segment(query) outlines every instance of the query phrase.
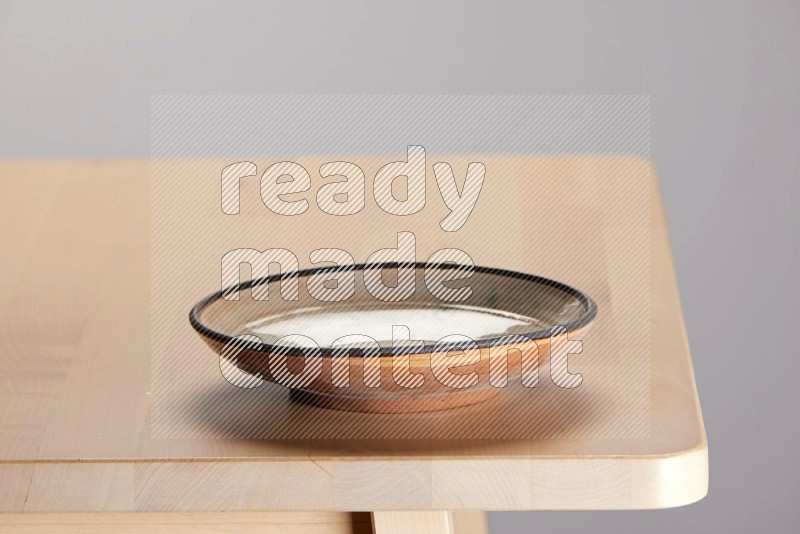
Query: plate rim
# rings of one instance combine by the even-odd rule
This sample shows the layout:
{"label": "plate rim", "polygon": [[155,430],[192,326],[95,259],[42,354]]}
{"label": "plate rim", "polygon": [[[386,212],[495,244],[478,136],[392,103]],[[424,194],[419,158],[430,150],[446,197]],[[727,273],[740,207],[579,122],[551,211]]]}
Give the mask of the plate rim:
{"label": "plate rim", "polygon": [[[555,288],[564,292],[577,299],[585,308],[582,315],[562,325],[566,333],[576,331],[589,323],[597,316],[597,306],[593,299],[583,292],[565,283],[541,276],[507,269],[475,265],[471,266],[449,262],[445,263],[415,262],[402,263],[396,262],[378,262],[374,263],[362,263],[344,266],[337,265],[309,268],[251,279],[219,290],[203,298],[193,306],[189,314],[190,324],[200,335],[226,345],[238,337],[214,330],[201,321],[202,312],[210,305],[218,300],[225,294],[235,289],[245,289],[292,277],[301,277],[331,271],[339,272],[389,268],[440,269],[470,269],[474,272],[512,278]],[[284,345],[247,341],[237,343],[237,347],[241,350],[268,352],[278,351],[285,356],[306,356],[308,349]],[[425,344],[420,349],[395,351],[393,347],[381,346],[378,354],[382,356],[428,354],[434,352],[435,345]],[[526,337],[534,341],[551,337],[553,326],[548,328],[513,334]],[[503,345],[502,341],[509,336],[497,336],[473,341],[480,349]],[[473,348],[469,342],[448,344],[448,350],[453,351]],[[348,356],[365,356],[364,350],[358,347],[348,348]],[[322,357],[332,357],[335,351],[330,347],[319,347]]]}

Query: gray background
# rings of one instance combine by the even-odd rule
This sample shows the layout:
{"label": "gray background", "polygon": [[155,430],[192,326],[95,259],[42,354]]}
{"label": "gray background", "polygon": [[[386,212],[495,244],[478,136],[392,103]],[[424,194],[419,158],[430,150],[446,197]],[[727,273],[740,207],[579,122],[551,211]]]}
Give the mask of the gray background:
{"label": "gray background", "polygon": [[695,505],[667,511],[495,513],[490,518],[493,532],[800,532],[800,455],[797,450],[800,398],[795,381],[800,365],[793,339],[800,322],[797,305],[800,154],[800,2],[548,2],[304,3],[296,2],[167,4],[141,0],[121,5],[98,2],[0,2],[0,157],[96,157],[149,156],[149,95],[159,93],[630,93],[652,95],[652,155],[660,170],[682,296],[710,444],[711,486],[709,497]]}

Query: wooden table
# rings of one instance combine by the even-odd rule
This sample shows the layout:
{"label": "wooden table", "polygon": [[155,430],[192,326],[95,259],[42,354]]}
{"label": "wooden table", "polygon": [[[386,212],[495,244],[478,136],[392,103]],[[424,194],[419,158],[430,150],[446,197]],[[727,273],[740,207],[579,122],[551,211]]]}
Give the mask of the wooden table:
{"label": "wooden table", "polygon": [[[525,225],[563,217],[562,226],[587,236],[585,245],[603,251],[603,283],[595,288],[587,270],[563,274],[597,299],[599,309],[625,314],[626,246],[608,230],[626,226],[617,213],[625,207],[608,199],[644,179],[650,192],[646,223],[650,284],[648,334],[638,348],[647,352],[646,403],[639,433],[626,433],[624,425],[602,418],[602,406],[625,396],[624,391],[596,398],[596,409],[570,417],[570,429],[546,427],[531,404],[532,434],[522,439],[272,439],[243,439],[208,432],[155,438],[151,428],[152,406],[150,312],[150,161],[8,161],[0,163],[3,198],[0,211],[0,242],[4,255],[0,294],[0,532],[133,532],[142,530],[216,532],[308,531],[311,524],[320,532],[445,532],[454,525],[458,532],[485,532],[484,515],[469,510],[638,509],[680,506],[702,499],[708,489],[707,447],[657,184],[650,163],[620,158],[519,158],[506,165],[505,197],[495,196],[487,185],[470,224],[503,219],[503,214],[516,213],[508,239],[526,247]],[[492,263],[519,270],[535,270],[497,240],[465,231],[463,242],[478,263]],[[584,208],[579,215],[562,213],[537,192],[531,176],[557,176],[551,187],[580,187],[575,203]],[[198,359],[214,365],[214,357],[188,327],[183,300],[177,326]],[[210,169],[210,186],[217,187],[222,161],[185,164],[175,169],[176,182]],[[352,245],[357,262],[378,245],[391,246],[392,231]],[[411,221],[420,242],[443,210],[432,207],[429,217]],[[201,274],[181,298],[197,298],[216,289]],[[615,357],[600,322],[595,345],[609,349],[593,355],[594,361]],[[536,273],[555,276],[559,261],[535,266]],[[311,250],[307,234],[290,243],[300,252]],[[583,370],[588,391],[592,391],[591,364]],[[369,177],[377,166],[376,162],[362,165]],[[430,250],[443,244],[431,233]],[[307,223],[326,225],[317,213]],[[218,206],[218,197],[200,197]],[[430,202],[441,201],[432,188]],[[493,167],[487,162],[487,184]]]}

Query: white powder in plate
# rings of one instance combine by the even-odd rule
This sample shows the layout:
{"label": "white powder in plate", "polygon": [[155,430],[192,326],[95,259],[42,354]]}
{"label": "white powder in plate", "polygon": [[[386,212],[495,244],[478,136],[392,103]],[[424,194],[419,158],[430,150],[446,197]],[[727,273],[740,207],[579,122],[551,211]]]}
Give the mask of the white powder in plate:
{"label": "white powder in plate", "polygon": [[[492,309],[453,305],[445,307],[414,306],[372,309],[357,309],[306,308],[257,320],[244,325],[244,333],[254,334],[267,343],[273,343],[283,336],[301,334],[313,340],[321,347],[330,347],[335,340],[343,336],[357,334],[369,336],[384,346],[392,346],[392,325],[403,325],[409,328],[412,340],[421,340],[431,345],[446,335],[459,334],[478,339],[531,331],[546,327],[544,323],[528,317]],[[307,341],[303,342],[301,337],[294,346],[313,346]]]}

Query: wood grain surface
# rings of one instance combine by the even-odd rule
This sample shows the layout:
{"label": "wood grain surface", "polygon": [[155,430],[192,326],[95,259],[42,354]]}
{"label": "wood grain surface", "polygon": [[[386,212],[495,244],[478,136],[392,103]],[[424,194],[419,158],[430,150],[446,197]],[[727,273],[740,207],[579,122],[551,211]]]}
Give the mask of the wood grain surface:
{"label": "wood grain surface", "polygon": [[[4,256],[0,293],[0,510],[7,515],[0,522],[21,521],[16,514],[30,512],[178,512],[323,511],[330,512],[419,510],[641,509],[680,506],[704,497],[708,483],[706,440],[670,253],[666,224],[654,172],[647,161],[588,158],[518,159],[514,173],[559,175],[558,187],[578,193],[574,201],[586,208],[582,215],[564,213],[538,196],[532,180],[514,179],[506,206],[487,189],[475,219],[488,224],[506,209],[518,214],[507,237],[525,245],[535,233],[539,247],[565,236],[540,236],[529,225],[541,220],[561,220],[565,232],[585,229],[586,247],[600,247],[604,277],[593,283],[591,267],[573,269],[560,278],[588,292],[614,319],[602,324],[585,340],[584,351],[596,346],[591,362],[574,359],[585,378],[585,402],[565,409],[554,394],[546,400],[566,414],[556,426],[535,415],[551,405],[500,402],[479,417],[500,417],[505,425],[520,424],[528,437],[517,439],[456,438],[315,439],[310,434],[292,437],[243,436],[188,411],[155,413],[153,398],[157,396],[150,328],[150,163],[146,161],[1,161],[0,244]],[[626,244],[615,241],[613,230],[624,225],[622,204],[609,201],[607,194],[625,186],[621,179],[645,179],[650,191],[647,227],[651,292],[646,337],[638,337],[634,348],[647,351],[646,395],[644,408],[632,406],[640,432],[628,433],[621,419],[602,416],[620,408],[625,392],[591,379],[613,363],[627,362],[618,327],[638,311],[625,306]],[[173,400],[190,403],[201,385],[210,396],[224,387],[212,353],[188,326],[186,305],[217,289],[219,277],[208,264],[177,295],[174,339],[192,360],[211,369],[176,385]],[[479,263],[530,271],[525,255],[505,250],[501,240],[467,232],[461,244]],[[442,216],[441,210],[411,224],[427,253],[445,244],[437,234],[424,241],[425,231]],[[377,246],[392,246],[393,227],[370,241],[353,245],[357,262]],[[175,176],[205,168],[218,189],[220,161],[181,166]],[[313,235],[281,240],[302,254],[310,250]],[[557,259],[537,265],[536,273],[558,278]],[[176,434],[165,434],[152,426],[157,417],[164,417]],[[345,426],[359,423],[323,409],[319,412]],[[360,225],[379,227],[379,214],[367,215]],[[279,220],[271,230],[280,234],[289,224]],[[310,226],[327,220],[310,214]],[[214,239],[198,231],[197,242]]]}

